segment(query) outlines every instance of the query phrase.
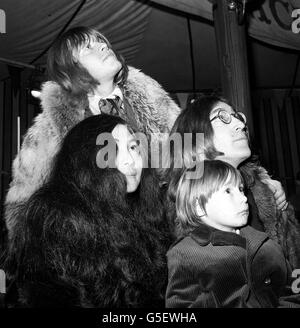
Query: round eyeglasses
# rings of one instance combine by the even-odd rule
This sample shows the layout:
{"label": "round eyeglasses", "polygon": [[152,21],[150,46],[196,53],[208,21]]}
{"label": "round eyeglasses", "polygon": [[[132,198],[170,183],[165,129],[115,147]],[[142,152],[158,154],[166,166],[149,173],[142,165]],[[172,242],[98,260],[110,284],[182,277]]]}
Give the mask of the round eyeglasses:
{"label": "round eyeglasses", "polygon": [[217,118],[219,118],[222,122],[226,124],[230,124],[232,120],[232,116],[233,116],[245,124],[247,123],[246,117],[244,113],[240,112],[229,113],[229,112],[223,109],[220,109],[218,112],[218,114],[210,120],[211,122]]}

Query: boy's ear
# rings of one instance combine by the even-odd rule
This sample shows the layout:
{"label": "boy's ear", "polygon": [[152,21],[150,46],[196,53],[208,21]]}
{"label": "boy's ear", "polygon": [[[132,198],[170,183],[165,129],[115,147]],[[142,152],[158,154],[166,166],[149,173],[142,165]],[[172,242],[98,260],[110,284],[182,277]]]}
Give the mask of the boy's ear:
{"label": "boy's ear", "polygon": [[197,198],[195,203],[195,207],[196,213],[199,217],[205,216],[206,214],[203,208],[200,206],[199,199]]}

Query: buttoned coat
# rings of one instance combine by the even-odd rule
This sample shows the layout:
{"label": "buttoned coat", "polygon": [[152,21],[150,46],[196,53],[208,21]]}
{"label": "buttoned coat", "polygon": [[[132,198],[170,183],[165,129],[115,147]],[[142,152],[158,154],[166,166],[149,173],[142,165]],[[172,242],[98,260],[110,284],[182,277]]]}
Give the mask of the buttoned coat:
{"label": "buttoned coat", "polygon": [[166,307],[173,307],[245,307],[249,308],[258,307],[262,308],[283,306],[296,307],[300,304],[298,295],[293,295],[287,286],[291,286],[289,281],[290,271],[281,248],[264,233],[256,230],[249,226],[242,229],[240,235],[234,233],[221,231],[201,224],[197,229],[171,247],[167,254],[168,262],[168,285],[166,295]]}
{"label": "buttoned coat", "polygon": [[[271,239],[280,245],[292,269],[296,269],[300,267],[300,223],[297,219],[293,206],[290,203],[285,211],[278,210],[273,193],[267,185],[261,181],[264,179],[270,179],[270,177],[265,169],[255,163],[246,162],[241,165],[239,169],[243,176],[246,189],[253,195],[253,202],[250,202],[248,194],[248,201],[251,211],[256,212],[261,228],[268,236]],[[176,214],[174,202],[168,198],[166,198],[165,203],[167,210],[168,218],[170,225],[174,225],[174,222],[176,222]],[[179,238],[184,237],[187,233],[180,231],[175,223],[174,229],[174,234],[175,238]]]}

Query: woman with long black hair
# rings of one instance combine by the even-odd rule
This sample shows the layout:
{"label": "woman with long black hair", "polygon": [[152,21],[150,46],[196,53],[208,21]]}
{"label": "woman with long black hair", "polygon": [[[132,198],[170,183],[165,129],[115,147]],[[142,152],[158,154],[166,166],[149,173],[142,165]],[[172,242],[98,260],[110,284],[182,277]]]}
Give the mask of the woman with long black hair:
{"label": "woman with long black hair", "polygon": [[[169,244],[169,234],[161,203],[158,182],[153,169],[144,169],[142,152],[131,128],[119,117],[103,114],[87,118],[72,129],[67,135],[54,161],[54,166],[48,182],[33,194],[22,210],[22,218],[18,219],[10,240],[6,271],[9,280],[15,282],[18,290],[20,306],[29,307],[128,307],[163,306],[166,277],[165,253]],[[112,167],[102,168],[99,161],[113,158],[110,153],[101,158],[105,145],[99,143],[99,137],[105,133],[111,136],[109,150],[117,149]]]}

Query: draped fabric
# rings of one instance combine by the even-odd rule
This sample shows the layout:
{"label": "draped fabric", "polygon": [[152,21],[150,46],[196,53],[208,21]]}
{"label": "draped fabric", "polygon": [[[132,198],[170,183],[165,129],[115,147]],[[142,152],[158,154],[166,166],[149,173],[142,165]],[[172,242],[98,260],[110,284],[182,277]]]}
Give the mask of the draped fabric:
{"label": "draped fabric", "polygon": [[[262,1],[254,0],[250,5],[249,9],[251,13],[249,17],[249,22],[248,33],[251,37],[270,44],[286,48],[300,50],[300,39],[299,32],[295,34],[292,30],[293,21],[300,28],[300,19],[298,24],[295,22],[296,18],[300,16],[300,0],[266,0]],[[212,9],[212,0],[152,0],[153,2],[170,7],[177,10],[200,16],[209,20],[213,20]],[[299,14],[292,18],[292,13],[295,9],[299,9]],[[216,0],[220,2],[224,0]]]}
{"label": "draped fabric", "polygon": [[273,45],[291,49],[300,50],[300,37],[299,32],[297,33],[293,32],[292,28],[292,24],[295,24],[300,27],[300,23],[296,23],[296,17],[292,17],[292,12],[296,9],[300,9],[300,0],[266,0],[259,10],[254,11],[252,17],[249,22],[249,34],[257,39]]}
{"label": "draped fabric", "polygon": [[[0,80],[10,75],[5,64],[1,64],[1,58],[29,64],[54,41],[58,34],[71,18],[82,3],[85,3],[67,28],[77,25],[91,26],[102,32],[111,42],[114,48],[124,56],[128,64],[142,69],[161,83],[170,90],[191,90],[191,78],[186,75],[190,72],[189,41],[185,15],[178,15],[176,11],[171,14],[168,7],[187,13],[193,14],[191,21],[192,35],[194,42],[195,61],[198,82],[197,88],[217,87],[219,83],[219,76],[213,26],[212,4],[212,0],[76,0],[0,0],[0,7],[1,31],[4,23],[1,17],[5,14],[6,33],[0,33]],[[300,8],[300,0],[253,0],[249,5],[249,10],[253,9],[249,18],[248,34],[252,37],[270,44],[292,49],[300,49],[300,35],[292,31],[291,25],[296,21],[297,17],[292,17],[292,13],[295,8]],[[45,64],[44,56],[33,64]],[[255,66],[266,65],[260,57]],[[263,78],[269,73],[262,73]],[[279,85],[286,85],[284,80]],[[200,21],[197,16],[205,19]],[[294,66],[286,69],[294,69]]]}
{"label": "draped fabric", "polygon": [[[8,0],[1,0],[0,7],[6,14],[6,34],[0,34],[0,57],[25,63],[29,63],[41,53],[41,51],[53,42],[60,31],[65,25],[82,2],[82,0],[61,0],[57,1],[41,0],[28,0],[24,1]],[[118,51],[129,61],[134,57],[138,50],[147,24],[147,18],[151,11],[151,7],[141,2],[132,0],[86,0],[81,9],[71,23],[69,27],[83,25],[95,28],[104,34],[112,44],[114,49]],[[40,62],[44,63],[46,58],[42,58]]]}

